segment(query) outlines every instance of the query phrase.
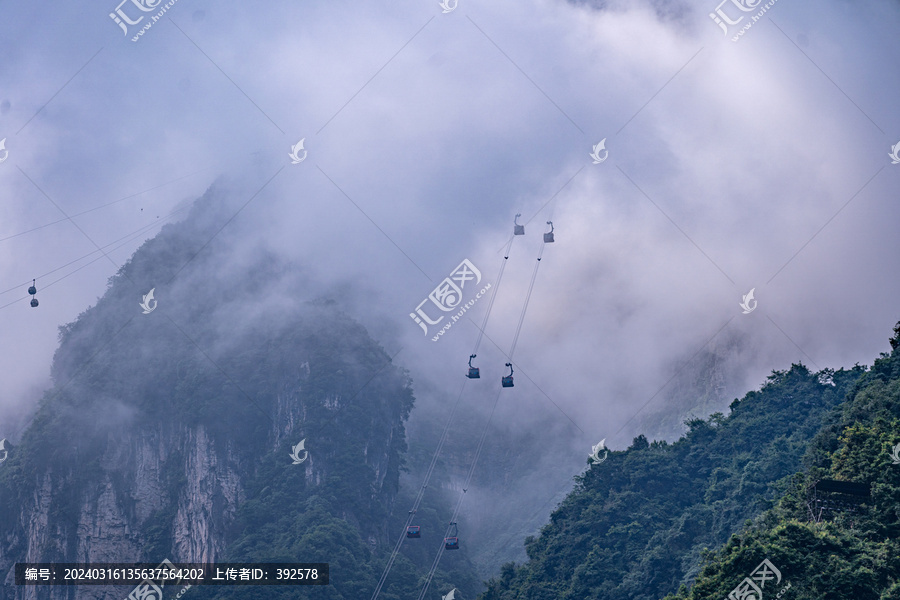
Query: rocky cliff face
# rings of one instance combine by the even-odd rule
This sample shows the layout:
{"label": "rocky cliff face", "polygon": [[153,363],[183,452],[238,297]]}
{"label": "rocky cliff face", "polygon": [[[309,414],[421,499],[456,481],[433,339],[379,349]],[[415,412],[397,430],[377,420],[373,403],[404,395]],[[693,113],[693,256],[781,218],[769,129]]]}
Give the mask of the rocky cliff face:
{"label": "rocky cliff face", "polygon": [[[83,468],[84,452],[77,447],[77,435],[70,438],[72,458],[34,469],[38,461],[22,455],[12,457],[6,465],[15,476],[5,481],[2,536],[0,540],[0,573],[6,573],[0,592],[2,600],[41,598],[124,598],[129,590],[120,587],[81,586],[74,595],[65,587],[14,587],[13,581],[14,562],[158,562],[167,557],[177,562],[216,562],[228,554],[229,532],[238,509],[248,498],[247,484],[257,479],[260,459],[290,464],[289,448],[305,436],[312,439],[316,432],[304,430],[301,424],[309,422],[311,409],[304,401],[301,388],[278,394],[272,401],[273,419],[254,451],[262,457],[256,460],[234,442],[200,424],[188,425],[175,419],[151,420],[131,419],[126,425],[107,432],[102,452],[90,457],[91,468]],[[403,411],[385,406],[388,414],[374,415],[362,428],[369,437],[361,444],[361,458],[372,471],[372,483],[363,500],[389,507],[395,494],[398,462],[395,435],[402,430]],[[307,495],[325,482],[330,471],[329,451],[317,452],[315,440],[309,440],[310,458],[294,468],[302,471]],[[362,527],[373,548],[385,529],[348,504],[342,517]],[[54,443],[33,426],[20,448],[27,452],[28,446]],[[345,406],[347,399],[338,394],[322,399],[321,407],[333,413]]]}
{"label": "rocky cliff face", "polygon": [[[190,261],[209,232],[183,224],[171,226],[142,247],[114,279],[104,297],[63,330],[53,368],[54,386],[42,400],[33,421],[0,468],[0,600],[53,599],[123,599],[131,586],[14,586],[15,562],[200,562],[299,559],[312,553],[299,523],[310,506],[351,524],[371,551],[386,543],[387,519],[398,486],[401,457],[405,449],[405,423],[414,402],[407,377],[367,332],[328,303],[303,301],[291,291],[273,298],[273,285],[284,272],[270,260],[224,278],[211,275],[216,263],[216,243],[206,248],[210,257]],[[142,314],[136,303],[155,284],[159,308],[151,314]],[[267,527],[284,534],[266,555],[268,543],[252,538]],[[308,455],[301,465],[291,464],[290,449],[304,439]],[[278,523],[288,513],[297,535]],[[256,293],[261,277],[267,280],[267,298]]]}
{"label": "rocky cliff face", "polygon": [[[170,557],[177,557],[186,562],[211,562],[221,558],[226,547],[226,529],[244,496],[239,465],[230,451],[217,452],[203,427],[189,429],[175,425],[171,428],[157,428],[152,431],[141,431],[125,443],[112,445],[102,459],[101,477],[82,486],[74,485],[75,474],[61,475],[52,469],[32,475],[36,482],[33,491],[16,512],[15,525],[5,532],[0,548],[0,571],[9,570],[0,594],[3,599],[70,598],[83,599],[125,597],[129,591],[120,587],[79,587],[74,596],[64,587],[14,587],[12,568],[15,562],[67,562],[90,563],[157,561],[156,557],[147,556],[144,529],[153,514],[172,512]],[[161,474],[166,469],[183,468],[186,485],[177,493],[173,506],[171,495]],[[77,513],[75,520],[58,510],[67,501],[72,504]],[[75,487],[83,489],[78,496],[64,499]]]}

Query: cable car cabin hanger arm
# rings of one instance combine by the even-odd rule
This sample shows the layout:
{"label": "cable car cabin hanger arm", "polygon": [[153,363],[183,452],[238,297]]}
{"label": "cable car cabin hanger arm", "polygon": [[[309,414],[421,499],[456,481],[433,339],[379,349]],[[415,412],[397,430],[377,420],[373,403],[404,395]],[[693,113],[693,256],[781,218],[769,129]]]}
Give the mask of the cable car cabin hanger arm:
{"label": "cable car cabin hanger arm", "polygon": [[472,366],[472,359],[477,357],[476,353],[469,356],[468,366],[469,366],[466,376],[471,379],[475,379],[480,378],[480,368]]}

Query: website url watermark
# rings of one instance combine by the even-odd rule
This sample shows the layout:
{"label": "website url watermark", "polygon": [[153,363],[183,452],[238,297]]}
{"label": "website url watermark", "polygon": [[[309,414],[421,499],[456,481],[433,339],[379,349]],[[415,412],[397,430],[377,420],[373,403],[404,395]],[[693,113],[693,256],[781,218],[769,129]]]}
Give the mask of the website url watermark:
{"label": "website url watermark", "polygon": [[487,290],[491,288],[491,284],[488,284],[477,293],[476,293],[475,298],[466,303],[460,311],[455,315],[450,315],[450,320],[435,336],[431,338],[433,342],[436,342],[445,332],[451,328],[453,324],[459,320],[466,311],[470,308],[485,294]]}
{"label": "website url watermark", "polygon": [[[115,10],[109,14],[114,21],[123,31],[126,36],[129,34],[129,26],[139,25],[147,16],[149,19],[137,32],[131,39],[132,42],[137,42],[155,23],[159,21],[162,17],[178,0],[170,0],[161,6],[162,0],[122,0]],[[129,2],[141,12],[147,13],[157,10],[156,14],[152,15],[142,15],[133,20],[121,7]]]}
{"label": "website url watermark", "polygon": [[[722,0],[713,12],[709,14],[710,18],[724,31],[725,36],[729,36],[730,30],[735,33],[731,39],[732,42],[737,42],[777,1],[778,0],[770,0],[766,3],[761,5],[762,0]],[[757,11],[755,15],[741,15],[734,20],[722,7],[730,2],[740,12],[746,13]],[[746,17],[751,19],[742,26],[735,32],[731,28],[740,24]]]}
{"label": "website url watermark", "polygon": [[[481,272],[466,258],[416,307],[415,312],[408,314],[425,334],[429,335],[429,325],[439,325],[446,316],[450,316],[450,320],[430,339],[435,342],[439,340],[466,311],[470,308],[491,288],[491,283],[484,286],[468,303],[462,304],[464,289],[469,280],[478,285],[482,278]],[[433,307],[444,313],[458,310],[455,315],[441,315],[433,320],[423,308],[429,301]]]}

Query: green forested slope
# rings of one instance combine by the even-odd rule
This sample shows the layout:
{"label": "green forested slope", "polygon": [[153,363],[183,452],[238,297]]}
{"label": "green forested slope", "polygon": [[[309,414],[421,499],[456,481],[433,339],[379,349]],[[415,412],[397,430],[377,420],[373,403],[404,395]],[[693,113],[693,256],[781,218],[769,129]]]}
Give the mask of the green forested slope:
{"label": "green forested slope", "polygon": [[[775,506],[729,540],[726,546],[710,556],[691,590],[682,589],[668,600],[724,598],[763,560],[768,559],[781,573],[783,581],[770,592],[764,589],[766,598],[782,593],[784,597],[823,600],[900,600],[900,465],[891,458],[892,449],[900,442],[900,327],[899,323],[891,342],[893,353],[882,355],[851,389],[846,402],[814,439],[806,459],[807,469],[794,477],[788,491]],[[812,486],[823,478],[869,485],[871,496],[856,506],[822,512],[813,495]],[[836,494],[819,494],[820,498],[833,501],[842,498]]]}
{"label": "green forested slope", "polygon": [[[767,555],[793,585],[789,593],[796,594],[798,583],[809,585],[809,598],[879,598],[880,591],[894,584],[888,574],[900,575],[897,547],[900,465],[891,467],[889,447],[900,440],[900,359],[895,336],[893,355],[883,355],[869,372],[863,367],[813,373],[801,365],[793,365],[789,371],[774,371],[762,388],[731,404],[731,414],[687,421],[689,432],[674,444],[652,442],[640,435],[626,451],[611,452],[607,461],[589,468],[537,538],[525,539],[529,560],[523,565],[506,564],[481,598],[485,600],[632,599],[657,600],[682,588],[679,599],[724,599]],[[808,525],[807,490],[812,482],[824,478],[872,483],[873,505],[851,523],[839,515],[834,524]],[[684,586],[696,578],[707,549],[714,550],[728,543],[723,555],[706,567],[690,594]],[[792,556],[762,551],[774,539],[797,550]],[[753,518],[765,526],[737,538],[728,539]],[[852,587],[859,595],[836,588],[859,576]],[[801,571],[819,579],[819,586],[800,579]],[[804,559],[809,566],[793,571],[797,562]]]}

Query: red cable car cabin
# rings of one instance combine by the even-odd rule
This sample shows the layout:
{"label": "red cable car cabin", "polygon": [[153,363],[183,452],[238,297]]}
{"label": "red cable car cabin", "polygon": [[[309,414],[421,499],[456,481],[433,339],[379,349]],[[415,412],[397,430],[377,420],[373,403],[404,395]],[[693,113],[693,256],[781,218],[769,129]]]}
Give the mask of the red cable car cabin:
{"label": "red cable car cabin", "polygon": [[455,522],[451,522],[450,527],[448,531],[449,537],[444,537],[445,549],[449,550],[459,549],[459,545],[457,525]]}

